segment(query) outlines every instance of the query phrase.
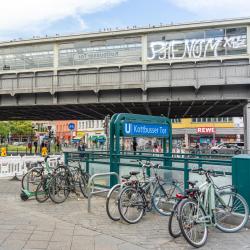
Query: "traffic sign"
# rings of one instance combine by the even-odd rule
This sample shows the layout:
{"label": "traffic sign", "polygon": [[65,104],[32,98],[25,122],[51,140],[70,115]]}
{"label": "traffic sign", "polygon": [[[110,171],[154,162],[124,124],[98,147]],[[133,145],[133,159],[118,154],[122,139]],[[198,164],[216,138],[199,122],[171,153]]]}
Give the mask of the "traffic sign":
{"label": "traffic sign", "polygon": [[153,137],[168,137],[169,135],[169,126],[166,124],[153,124],[141,123],[137,123],[125,122],[123,128],[123,132],[124,136],[132,136]]}
{"label": "traffic sign", "polygon": [[73,123],[69,123],[68,127],[70,131],[71,130],[74,130],[75,128],[75,124]]}

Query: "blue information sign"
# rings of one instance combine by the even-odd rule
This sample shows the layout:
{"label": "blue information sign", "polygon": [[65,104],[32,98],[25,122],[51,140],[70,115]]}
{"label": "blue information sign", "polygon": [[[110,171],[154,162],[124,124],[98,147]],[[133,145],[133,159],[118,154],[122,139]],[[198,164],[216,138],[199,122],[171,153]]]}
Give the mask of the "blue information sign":
{"label": "blue information sign", "polygon": [[169,135],[169,126],[165,124],[149,124],[139,123],[125,122],[123,126],[123,135],[133,137],[133,136],[150,137],[168,137]]}
{"label": "blue information sign", "polygon": [[69,123],[68,127],[70,131],[71,130],[74,130],[75,128],[75,124],[73,123]]}

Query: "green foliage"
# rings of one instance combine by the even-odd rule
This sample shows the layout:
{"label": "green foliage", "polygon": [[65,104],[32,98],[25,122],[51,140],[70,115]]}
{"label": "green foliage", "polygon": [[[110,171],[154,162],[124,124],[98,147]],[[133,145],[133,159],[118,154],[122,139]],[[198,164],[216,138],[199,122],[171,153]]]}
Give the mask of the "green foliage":
{"label": "green foliage", "polygon": [[8,122],[0,122],[0,135],[1,137],[5,137],[9,135],[10,130],[9,129]]}
{"label": "green foliage", "polygon": [[9,122],[3,121],[5,122],[0,122],[0,135],[3,137],[7,137],[9,134],[9,132],[13,135],[21,136],[26,135],[33,135],[34,133],[34,131],[32,127],[32,123],[29,121],[7,121]]}

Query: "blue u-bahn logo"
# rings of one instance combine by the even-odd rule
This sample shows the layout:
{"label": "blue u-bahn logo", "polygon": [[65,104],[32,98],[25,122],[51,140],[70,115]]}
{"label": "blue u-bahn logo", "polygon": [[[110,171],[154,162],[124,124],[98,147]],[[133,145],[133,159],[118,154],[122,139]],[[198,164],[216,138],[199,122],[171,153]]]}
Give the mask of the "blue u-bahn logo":
{"label": "blue u-bahn logo", "polygon": [[139,123],[125,122],[123,128],[123,135],[132,137],[132,136],[151,137],[168,137],[169,135],[169,126],[166,124],[149,124]]}

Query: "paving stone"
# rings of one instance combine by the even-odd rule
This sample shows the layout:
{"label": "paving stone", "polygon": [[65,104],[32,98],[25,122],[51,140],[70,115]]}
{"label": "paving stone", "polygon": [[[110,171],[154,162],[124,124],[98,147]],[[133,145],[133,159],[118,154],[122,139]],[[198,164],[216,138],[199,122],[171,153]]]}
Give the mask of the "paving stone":
{"label": "paving stone", "polygon": [[51,239],[53,232],[39,231],[34,231],[32,235],[31,236],[30,240],[45,240],[49,241]]}
{"label": "paving stone", "polygon": [[30,240],[26,243],[25,248],[31,248],[42,249],[46,249],[48,246],[48,241],[42,241],[38,240],[40,241]]}
{"label": "paving stone", "polygon": [[49,242],[48,248],[46,249],[51,250],[70,250],[71,246],[71,242],[66,242],[68,243],[62,242]]}
{"label": "paving stone", "polygon": [[3,249],[8,250],[21,250],[25,244],[27,242],[20,240],[8,239],[6,240],[2,243],[1,247],[3,247]]}
{"label": "paving stone", "polygon": [[29,239],[31,235],[31,233],[26,233],[16,232],[14,231],[11,235],[10,233],[9,239],[16,240],[23,240],[25,241]]}
{"label": "paving stone", "polygon": [[95,250],[95,242],[93,236],[92,238],[88,236],[73,236],[72,244],[71,246],[71,250]]}

